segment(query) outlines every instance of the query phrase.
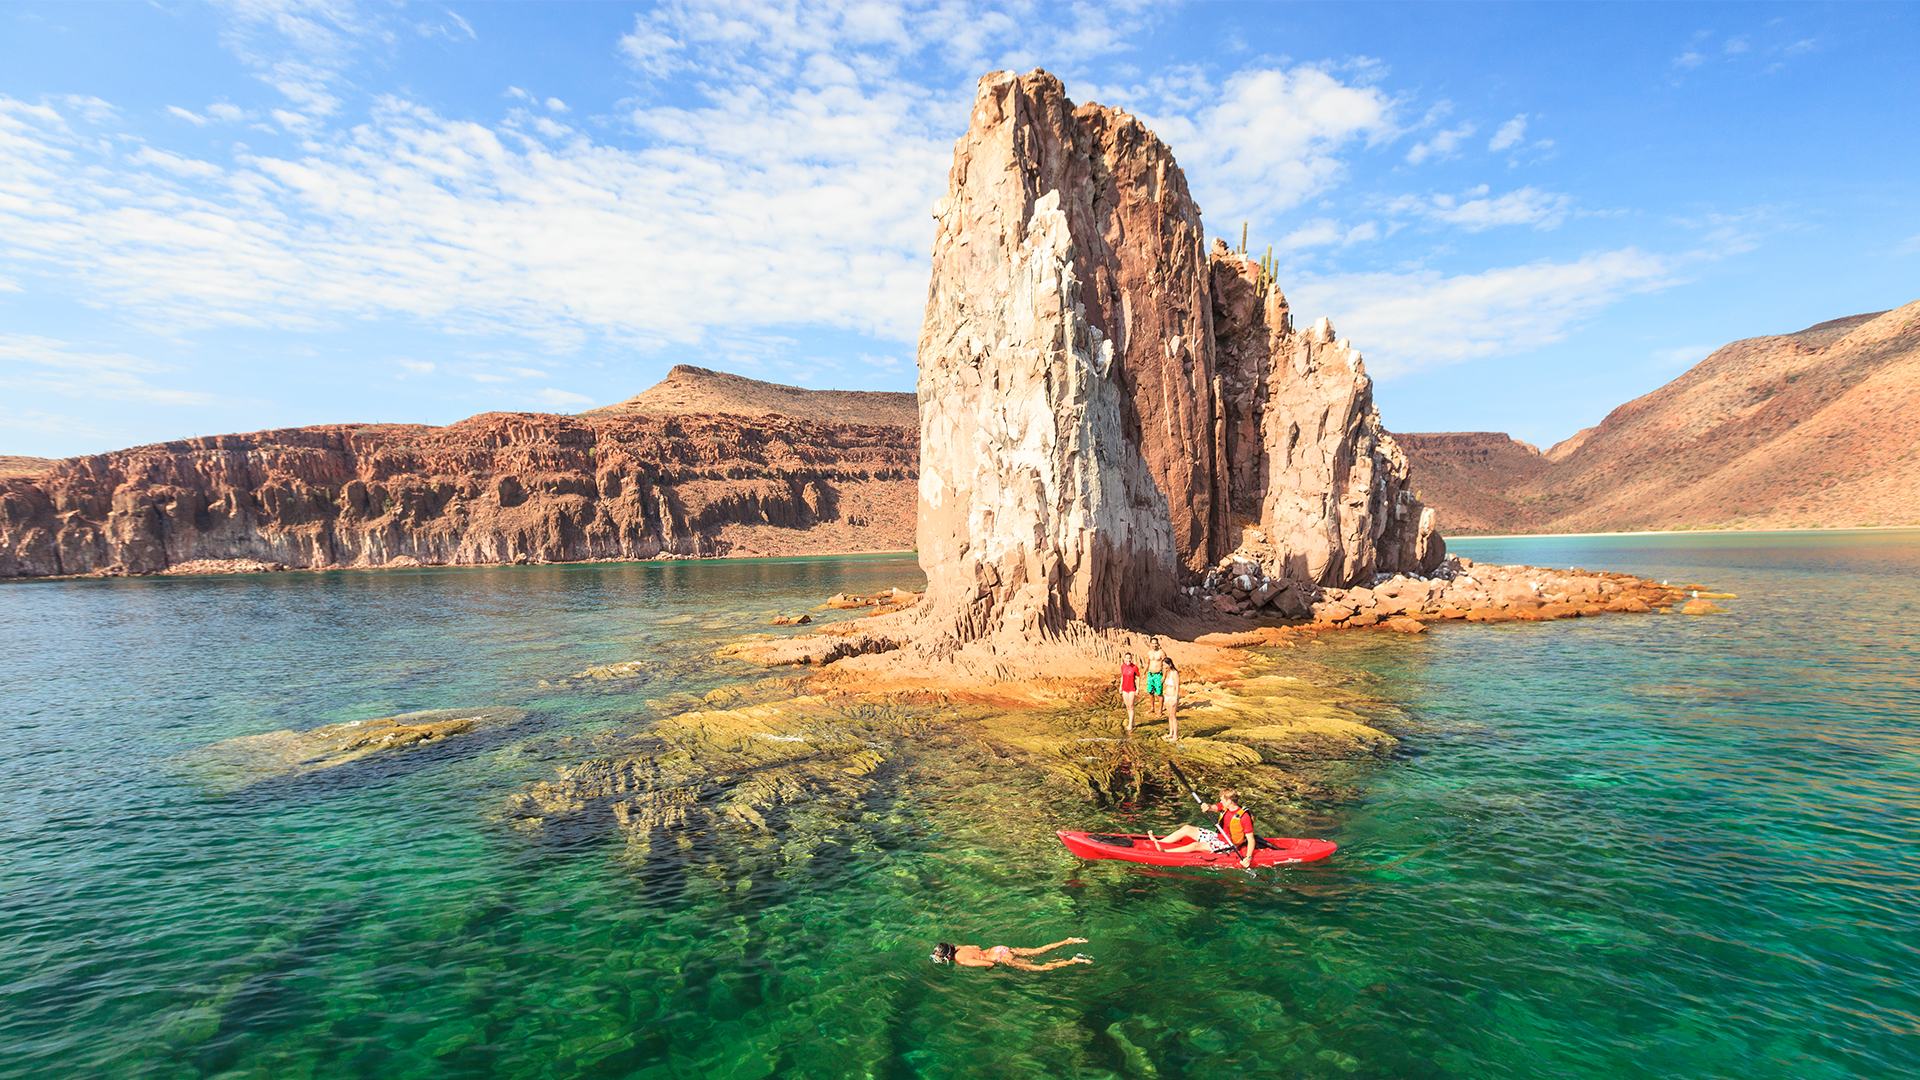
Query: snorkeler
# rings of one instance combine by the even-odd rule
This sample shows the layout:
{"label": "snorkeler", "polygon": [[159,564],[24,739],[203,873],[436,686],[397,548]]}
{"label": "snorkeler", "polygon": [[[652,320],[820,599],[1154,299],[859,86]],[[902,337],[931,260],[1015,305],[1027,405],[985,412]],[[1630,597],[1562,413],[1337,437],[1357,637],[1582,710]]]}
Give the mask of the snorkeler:
{"label": "snorkeler", "polygon": [[1069,944],[1084,944],[1088,939],[1073,937],[1038,948],[1014,948],[998,945],[985,949],[972,945],[956,945],[944,942],[937,944],[931,958],[934,963],[951,963],[960,966],[987,968],[1003,965],[1026,971],[1047,971],[1075,964],[1090,964],[1092,959],[1082,954],[1066,959],[1039,964],[1032,963],[1026,958],[1037,956]]}

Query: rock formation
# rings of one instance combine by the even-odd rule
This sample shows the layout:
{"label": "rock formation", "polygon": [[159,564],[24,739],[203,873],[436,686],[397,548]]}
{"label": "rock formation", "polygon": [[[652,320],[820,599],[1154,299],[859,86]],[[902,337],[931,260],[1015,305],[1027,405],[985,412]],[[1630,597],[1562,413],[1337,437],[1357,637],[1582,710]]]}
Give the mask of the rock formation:
{"label": "rock formation", "polygon": [[956,147],[948,195],[937,205],[932,280],[919,349],[922,436],[919,541],[933,631],[965,642],[998,632],[1056,629],[1070,622],[1109,627],[1147,618],[1246,540],[1234,526],[1259,522],[1275,572],[1304,583],[1346,585],[1371,575],[1437,565],[1443,545],[1407,489],[1407,462],[1381,427],[1359,357],[1323,323],[1296,334],[1279,293],[1244,279],[1254,264],[1204,252],[1201,218],[1169,149],[1134,117],[1096,104],[1075,107],[1053,75],[990,73],[979,82],[969,130]]}
{"label": "rock formation", "polygon": [[1242,537],[1241,550],[1254,556],[1268,576],[1294,582],[1339,586],[1368,581],[1375,573],[1431,572],[1446,553],[1432,514],[1412,491],[1408,459],[1382,425],[1361,356],[1323,317],[1303,333],[1294,328],[1286,299],[1260,266],[1216,240],[1211,256],[1216,344],[1225,396],[1227,483],[1234,520],[1258,520],[1256,534]]}
{"label": "rock formation", "polygon": [[1026,77],[997,72],[980,80],[969,131],[956,147],[948,195],[937,205],[932,278],[919,350],[922,435],[919,539],[937,619],[965,640],[1002,627],[1019,630],[1074,621],[1106,626],[1147,615],[1172,599],[1180,564],[1198,570],[1218,545],[1209,319],[1200,217],[1168,148],[1131,116],[1097,106],[1073,107],[1056,78],[1037,72]]}
{"label": "rock formation", "polygon": [[[1510,455],[1458,476],[1478,484],[1454,493],[1442,482],[1427,491],[1448,513],[1486,531],[1561,532],[1689,528],[1789,528],[1920,524],[1920,346],[1920,300],[1895,310],[1832,320],[1793,334],[1747,339],[1721,348],[1672,383],[1613,410],[1602,422],[1532,459]],[[1433,436],[1410,436],[1424,482],[1445,476],[1451,451],[1428,449]]]}
{"label": "rock formation", "polygon": [[239,559],[294,568],[531,562],[907,549],[915,470],[912,428],[881,424],[823,423],[783,416],[566,416],[495,413],[442,428],[404,425],[340,425],[199,438],[62,461],[37,476],[0,478],[0,577],[156,572],[190,562],[200,569]]}

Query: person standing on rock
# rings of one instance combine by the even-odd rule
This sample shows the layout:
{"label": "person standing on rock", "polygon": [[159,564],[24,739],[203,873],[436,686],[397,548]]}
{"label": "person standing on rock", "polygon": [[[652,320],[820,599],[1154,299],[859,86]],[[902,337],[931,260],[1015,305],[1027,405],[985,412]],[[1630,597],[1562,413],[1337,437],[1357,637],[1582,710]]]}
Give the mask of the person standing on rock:
{"label": "person standing on rock", "polygon": [[1165,711],[1169,726],[1169,733],[1162,738],[1176,743],[1179,739],[1177,711],[1180,689],[1180,673],[1171,656],[1163,658],[1164,673],[1162,681],[1162,689]]}
{"label": "person standing on rock", "polygon": [[1131,652],[1125,652],[1120,670],[1120,693],[1126,708],[1127,716],[1125,727],[1125,735],[1131,738],[1135,725],[1135,706],[1137,691],[1137,679],[1140,671]]}
{"label": "person standing on rock", "polygon": [[1150,697],[1149,706],[1149,718],[1157,718],[1160,714],[1160,708],[1163,689],[1163,669],[1166,659],[1158,638],[1152,638],[1149,642],[1149,651],[1147,657],[1147,691]]}

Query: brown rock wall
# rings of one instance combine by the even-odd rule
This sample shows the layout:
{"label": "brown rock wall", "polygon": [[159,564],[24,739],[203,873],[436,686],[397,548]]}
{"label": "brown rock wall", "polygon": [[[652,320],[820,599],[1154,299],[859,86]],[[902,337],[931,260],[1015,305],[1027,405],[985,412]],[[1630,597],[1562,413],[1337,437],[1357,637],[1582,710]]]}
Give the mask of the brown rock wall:
{"label": "brown rock wall", "polygon": [[1238,553],[1251,556],[1272,579],[1340,586],[1366,582],[1378,573],[1429,573],[1444,557],[1444,546],[1431,515],[1413,493],[1409,460],[1382,424],[1361,355],[1322,318],[1303,332],[1294,328],[1285,296],[1263,277],[1260,266],[1216,241],[1211,257],[1216,341],[1222,375],[1228,491],[1238,520],[1258,521],[1257,537],[1243,533]]}
{"label": "brown rock wall", "polygon": [[911,546],[910,512],[917,469],[912,430],[898,426],[816,422],[780,416],[567,416],[494,413],[442,428],[412,425],[324,426],[185,440],[63,461],[34,478],[0,478],[0,577],[108,572],[151,573],[196,560],[244,560],[304,567],[548,562],[823,550],[900,550]]}

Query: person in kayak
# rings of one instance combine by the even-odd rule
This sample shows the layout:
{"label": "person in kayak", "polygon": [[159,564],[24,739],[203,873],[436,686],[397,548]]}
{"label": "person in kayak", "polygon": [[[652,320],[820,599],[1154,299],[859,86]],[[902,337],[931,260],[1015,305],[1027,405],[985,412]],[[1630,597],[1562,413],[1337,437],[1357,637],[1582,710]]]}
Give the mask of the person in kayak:
{"label": "person in kayak", "polygon": [[1127,715],[1125,730],[1126,736],[1131,737],[1135,724],[1135,705],[1137,693],[1137,681],[1140,671],[1131,652],[1125,652],[1120,670],[1120,693],[1126,708]]}
{"label": "person in kayak", "polygon": [[[1209,852],[1238,854],[1242,867],[1250,867],[1256,840],[1251,814],[1237,801],[1237,790],[1226,788],[1220,790],[1217,804],[1203,804],[1201,809],[1219,814],[1218,828],[1214,829],[1199,828],[1189,824],[1163,837],[1155,837],[1149,832],[1149,839],[1167,853]],[[1166,846],[1176,842],[1185,842],[1180,846]]]}
{"label": "person in kayak", "polygon": [[1163,666],[1166,660],[1166,655],[1162,649],[1159,638],[1150,638],[1146,665],[1149,714],[1150,718],[1157,718],[1160,713],[1161,698],[1163,687]]}
{"label": "person in kayak", "polygon": [[949,963],[965,967],[988,968],[1003,965],[1025,971],[1047,971],[1075,964],[1090,964],[1093,960],[1082,953],[1071,958],[1036,964],[1027,959],[1070,944],[1085,944],[1087,939],[1071,937],[1048,945],[1036,948],[1014,948],[998,945],[985,949],[972,945],[958,945],[942,942],[937,944],[931,958],[934,963]]}

